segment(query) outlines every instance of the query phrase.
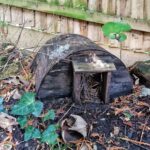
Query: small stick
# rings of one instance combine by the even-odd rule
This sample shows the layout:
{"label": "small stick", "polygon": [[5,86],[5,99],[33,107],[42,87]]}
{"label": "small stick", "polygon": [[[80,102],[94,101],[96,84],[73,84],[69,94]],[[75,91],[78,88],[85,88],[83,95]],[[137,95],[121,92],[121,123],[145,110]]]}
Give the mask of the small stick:
{"label": "small stick", "polygon": [[121,140],[127,141],[132,143],[135,144],[149,146],[150,148],[150,144],[148,143],[143,142],[130,139],[126,137],[124,138],[120,137]]}
{"label": "small stick", "polygon": [[59,120],[58,123],[65,117],[72,108],[74,106],[74,102],[70,107],[65,113]]}
{"label": "small stick", "polygon": [[145,121],[144,127],[143,127],[140,139],[140,143],[141,142],[143,137],[146,126],[149,119],[149,116]]}
{"label": "small stick", "polygon": [[22,64],[21,60],[19,61],[23,71],[27,79],[28,75],[26,71],[24,68],[23,64]]}

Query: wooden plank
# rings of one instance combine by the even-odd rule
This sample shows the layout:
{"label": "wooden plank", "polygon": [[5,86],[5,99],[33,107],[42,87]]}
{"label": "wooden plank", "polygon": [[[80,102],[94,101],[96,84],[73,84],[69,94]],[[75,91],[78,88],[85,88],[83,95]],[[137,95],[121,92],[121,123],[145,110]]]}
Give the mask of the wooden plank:
{"label": "wooden plank", "polygon": [[142,50],[143,46],[143,33],[138,31],[132,31],[131,37],[129,37],[133,40],[130,40],[130,49],[133,50]]}
{"label": "wooden plank", "polygon": [[117,8],[117,16],[128,17],[130,17],[131,13],[131,1],[133,0],[117,0],[117,4],[116,2]]}
{"label": "wooden plank", "polygon": [[11,8],[11,19],[12,19],[11,23],[14,25],[23,25],[23,12],[22,8],[12,7]]}
{"label": "wooden plank", "polygon": [[88,3],[88,9],[93,12],[94,11],[99,11],[100,9],[101,0],[89,0]]}
{"label": "wooden plank", "polygon": [[61,17],[61,21],[60,32],[63,33],[63,34],[68,33],[68,19],[65,17]]}
{"label": "wooden plank", "polygon": [[55,34],[56,33],[60,33],[61,31],[61,17],[56,15],[48,14],[47,15],[47,32],[50,33]]}
{"label": "wooden plank", "polygon": [[108,91],[110,91],[109,87],[110,89],[111,77],[111,72],[106,72],[102,74],[103,76],[103,84],[102,93],[102,97],[104,101],[105,104],[108,104],[110,100],[110,92]]}
{"label": "wooden plank", "polygon": [[[101,60],[100,58],[96,57],[95,60],[97,62],[87,62],[73,61],[73,68],[75,73],[98,73],[112,71],[116,70],[115,65],[112,63],[107,63]],[[93,58],[88,58],[91,59]]]}
{"label": "wooden plank", "polygon": [[114,48],[118,48],[120,44],[117,40],[113,40],[109,39],[109,47]]}
{"label": "wooden plank", "polygon": [[80,100],[81,94],[81,74],[77,73],[74,72],[73,75],[73,98],[76,103],[81,104],[81,98]]}
{"label": "wooden plank", "polygon": [[23,9],[23,22],[26,24],[23,26],[28,27],[34,27],[35,25],[34,11],[25,9]]}
{"label": "wooden plank", "polygon": [[73,33],[74,29],[74,20],[70,18],[68,18],[68,33]]}
{"label": "wooden plank", "polygon": [[88,30],[88,23],[84,21],[80,21],[80,34],[84,36],[87,36]]}
{"label": "wooden plank", "polygon": [[102,13],[103,13],[107,14],[108,12],[109,0],[102,0],[102,6],[101,4],[102,8]]}
{"label": "wooden plank", "polygon": [[116,0],[109,0],[108,7],[108,14],[113,15],[115,15],[116,11]]}
{"label": "wooden plank", "polygon": [[100,26],[96,24],[92,23],[89,23],[88,26],[88,38],[92,40],[93,41],[100,41],[101,31],[100,30]]}
{"label": "wooden plank", "polygon": [[5,6],[3,7],[4,21],[5,21],[9,23],[11,22],[11,15],[10,8],[11,10],[10,6]]}
{"label": "wooden plank", "polygon": [[143,44],[143,49],[147,51],[150,51],[150,33],[144,33]]}
{"label": "wooden plank", "polygon": [[144,0],[132,0],[132,2],[131,7],[132,5],[131,11],[132,9],[131,13],[131,17],[137,19],[143,19],[144,17]]}
{"label": "wooden plank", "polygon": [[145,14],[147,20],[150,20],[150,0],[145,0],[145,8],[144,13],[145,11],[144,15]]}
{"label": "wooden plank", "polygon": [[48,33],[52,33],[52,34],[56,32],[55,27],[56,27],[55,24],[56,19],[55,18],[56,16],[51,14],[47,14],[47,31]]}
{"label": "wooden plank", "polygon": [[5,5],[1,5],[0,3],[0,21],[3,21],[4,20],[3,7]]}
{"label": "wooden plank", "polygon": [[78,20],[74,20],[74,29],[73,33],[76,34],[80,34],[80,22]]}
{"label": "wooden plank", "polygon": [[36,10],[35,15],[35,28],[39,30],[45,31],[47,28],[47,21],[46,14],[41,12],[37,12]]}

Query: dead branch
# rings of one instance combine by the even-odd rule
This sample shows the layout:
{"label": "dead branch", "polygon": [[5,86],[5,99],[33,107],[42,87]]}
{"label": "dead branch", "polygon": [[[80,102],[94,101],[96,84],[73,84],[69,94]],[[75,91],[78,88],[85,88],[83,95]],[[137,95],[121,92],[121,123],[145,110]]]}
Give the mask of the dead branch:
{"label": "dead branch", "polygon": [[142,145],[149,146],[150,148],[150,144],[148,143],[143,142],[130,139],[128,137],[122,138],[123,137],[118,137],[122,140],[127,141],[137,145]]}

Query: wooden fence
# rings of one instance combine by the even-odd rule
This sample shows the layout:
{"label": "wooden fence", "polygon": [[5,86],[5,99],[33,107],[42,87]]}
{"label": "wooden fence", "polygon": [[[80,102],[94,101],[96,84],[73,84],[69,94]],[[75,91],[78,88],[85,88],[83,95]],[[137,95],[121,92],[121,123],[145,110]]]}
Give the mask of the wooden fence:
{"label": "wooden fence", "polygon": [[41,2],[34,0],[0,0],[0,14],[1,22],[7,22],[11,25],[16,26],[22,26],[29,29],[40,31],[52,34],[63,33],[74,33],[86,36],[93,40],[93,41],[97,42],[101,44],[108,45],[111,47],[119,47],[118,43],[114,41],[111,41],[105,38],[102,32],[102,28],[101,28],[103,24],[109,21],[116,21],[121,19],[126,22],[127,22],[131,25],[133,30],[127,33],[128,37],[126,41],[123,44],[123,49],[142,52],[146,51],[150,51],[150,0],[81,0],[79,3],[79,0],[70,0],[71,4],[68,7],[66,0],[59,0],[59,4],[52,5],[45,2]]}

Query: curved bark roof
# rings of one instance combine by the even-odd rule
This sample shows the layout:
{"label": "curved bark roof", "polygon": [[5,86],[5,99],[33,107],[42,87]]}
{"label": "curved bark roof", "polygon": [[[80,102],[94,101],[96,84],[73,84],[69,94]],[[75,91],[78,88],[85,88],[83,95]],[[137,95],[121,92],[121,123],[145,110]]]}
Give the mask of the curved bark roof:
{"label": "curved bark roof", "polygon": [[[112,57],[112,61],[115,65],[117,69],[113,74],[113,77],[116,78],[124,78],[126,79],[119,82],[122,82],[124,84],[128,84],[128,90],[132,90],[132,86],[131,79],[127,70],[125,66],[120,59],[110,53],[104,49],[100,47],[87,38],[79,35],[73,34],[66,34],[64,35],[56,36],[55,38],[51,39],[48,41],[46,43],[39,51],[34,60],[32,66],[33,71],[36,73],[36,83],[36,91],[38,91],[40,86],[41,85],[43,80],[49,71],[53,69],[52,68],[62,60],[66,58],[70,55],[77,52],[81,52],[87,50],[93,51],[97,51],[103,55],[107,55]],[[126,77],[123,75],[121,75],[121,71],[125,71],[122,73],[125,73]],[[112,82],[117,82],[114,80],[112,79]]]}

